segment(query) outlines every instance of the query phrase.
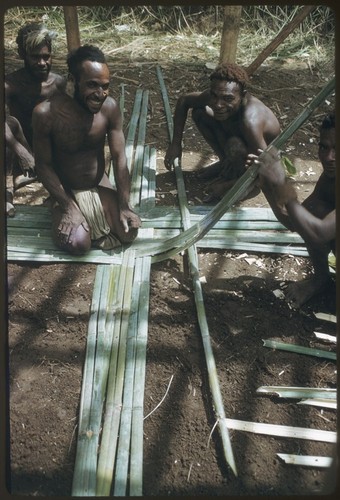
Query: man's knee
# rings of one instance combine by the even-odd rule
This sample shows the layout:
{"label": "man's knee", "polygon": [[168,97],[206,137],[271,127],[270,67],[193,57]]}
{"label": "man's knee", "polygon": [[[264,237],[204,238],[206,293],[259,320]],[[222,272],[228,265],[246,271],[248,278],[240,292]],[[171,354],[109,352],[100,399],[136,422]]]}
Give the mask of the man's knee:
{"label": "man's knee", "polygon": [[119,238],[122,244],[127,243],[132,243],[136,238],[138,234],[138,229],[130,229],[127,233],[123,232],[125,233],[120,234]]}
{"label": "man's knee", "polygon": [[58,248],[72,255],[83,255],[89,252],[91,248],[91,242],[90,235],[81,225],[73,231],[71,235],[66,235],[58,230],[54,232],[54,241]]}
{"label": "man's knee", "polygon": [[227,156],[231,156],[237,158],[242,157],[246,158],[248,153],[246,145],[244,141],[241,137],[235,136],[233,136],[227,139],[225,147]]}

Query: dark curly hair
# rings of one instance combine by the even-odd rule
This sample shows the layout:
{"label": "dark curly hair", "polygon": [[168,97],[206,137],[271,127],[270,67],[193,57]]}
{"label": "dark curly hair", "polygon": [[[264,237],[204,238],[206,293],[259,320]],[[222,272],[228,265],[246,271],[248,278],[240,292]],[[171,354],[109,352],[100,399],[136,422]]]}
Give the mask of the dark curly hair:
{"label": "dark curly hair", "polygon": [[332,111],[325,116],[322,122],[320,127],[320,131],[326,129],[336,128],[335,127],[335,111]]}
{"label": "dark curly hair", "polygon": [[222,63],[217,66],[210,76],[210,80],[221,80],[234,81],[239,84],[242,90],[245,90],[246,86],[249,81],[248,73],[244,68],[236,64],[232,63]]}
{"label": "dark curly hair", "polygon": [[98,48],[92,45],[83,45],[76,49],[72,50],[69,54],[67,58],[67,62],[69,73],[75,77],[75,79],[78,79],[80,65],[87,60],[107,64],[104,53]]}
{"label": "dark curly hair", "polygon": [[44,45],[48,47],[50,52],[52,48],[52,40],[57,36],[56,32],[48,30],[44,25],[36,23],[31,23],[26,25],[19,29],[16,39],[16,42],[18,46],[18,54],[21,59],[25,59],[28,52],[29,53],[37,47]]}

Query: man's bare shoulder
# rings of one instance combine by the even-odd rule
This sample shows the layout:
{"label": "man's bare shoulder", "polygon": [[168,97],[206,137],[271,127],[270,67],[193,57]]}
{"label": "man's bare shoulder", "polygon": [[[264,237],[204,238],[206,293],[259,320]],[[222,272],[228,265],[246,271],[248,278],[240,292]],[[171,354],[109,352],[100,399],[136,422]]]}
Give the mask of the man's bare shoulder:
{"label": "man's bare shoulder", "polygon": [[19,68],[21,69],[12,72],[6,75],[5,74],[5,79],[6,89],[13,89],[15,88],[24,86],[25,83],[27,79],[27,72],[25,68]]}
{"label": "man's bare shoulder", "polygon": [[63,108],[69,110],[73,105],[74,100],[67,94],[62,93],[58,93],[43,101],[35,106],[33,112],[35,116],[51,114],[55,114],[57,112],[62,112]]}
{"label": "man's bare shoulder", "polygon": [[180,97],[179,100],[180,101],[184,102],[189,108],[199,108],[208,105],[210,98],[210,91],[211,90],[207,89],[203,91],[197,91],[188,93]]}
{"label": "man's bare shoulder", "polygon": [[104,115],[111,121],[121,120],[122,118],[122,113],[119,104],[113,97],[109,96],[108,96],[104,102],[103,105],[101,109],[101,113]]}

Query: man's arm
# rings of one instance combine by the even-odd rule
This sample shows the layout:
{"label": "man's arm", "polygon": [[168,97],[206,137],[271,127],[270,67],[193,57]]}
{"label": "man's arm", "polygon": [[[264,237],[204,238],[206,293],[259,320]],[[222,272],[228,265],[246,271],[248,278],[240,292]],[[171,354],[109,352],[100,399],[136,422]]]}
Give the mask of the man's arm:
{"label": "man's arm", "polygon": [[50,106],[48,101],[45,101],[34,108],[32,116],[33,138],[33,149],[35,153],[35,165],[38,178],[53,198],[58,202],[62,211],[66,212],[71,205],[77,206],[73,200],[66,192],[60,180],[53,167],[52,157],[51,136],[53,118],[50,112]]}
{"label": "man's arm", "polygon": [[200,107],[204,107],[208,102],[208,91],[203,92],[195,92],[179,97],[176,104],[173,122],[174,126],[173,131],[173,138],[167,150],[164,161],[165,166],[169,171],[173,163],[176,158],[181,159],[182,153],[182,143],[183,133],[189,109]]}
{"label": "man's arm", "polygon": [[[262,154],[260,160],[254,160],[260,163],[259,175],[262,189],[266,197],[278,219],[289,229],[298,232],[305,241],[314,244],[320,244],[328,242],[336,238],[336,216],[335,209],[322,219],[316,217],[298,201],[296,192],[292,184],[287,182],[284,169],[282,165],[276,149],[272,149]],[[286,214],[283,211],[285,208]]]}

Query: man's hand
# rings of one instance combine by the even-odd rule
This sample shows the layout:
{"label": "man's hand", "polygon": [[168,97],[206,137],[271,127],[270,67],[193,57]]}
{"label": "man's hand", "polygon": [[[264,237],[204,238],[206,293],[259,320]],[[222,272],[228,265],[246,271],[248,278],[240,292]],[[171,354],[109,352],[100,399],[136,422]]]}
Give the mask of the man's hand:
{"label": "man's hand", "polygon": [[165,156],[164,163],[165,167],[170,171],[176,158],[178,158],[180,162],[182,155],[182,148],[181,144],[177,145],[178,144],[171,144],[168,148],[168,149]]}
{"label": "man's hand", "polygon": [[75,233],[80,225],[82,225],[85,231],[89,232],[90,229],[86,220],[75,203],[70,203],[67,208],[63,209],[63,214],[62,218],[58,227],[58,238],[60,242],[65,245],[67,244],[71,244]]}
{"label": "man's hand", "polygon": [[258,152],[259,155],[249,154],[247,158],[247,163],[248,167],[251,163],[259,164],[259,175],[260,185],[266,184],[275,187],[284,185],[286,181],[286,176],[285,171],[282,165],[280,156],[278,151],[275,147],[271,147],[268,151],[263,152],[263,151],[259,149]]}
{"label": "man's hand", "polygon": [[129,208],[125,209],[121,209],[120,212],[120,221],[123,226],[126,233],[133,229],[138,229],[141,225],[141,220],[139,216]]}

